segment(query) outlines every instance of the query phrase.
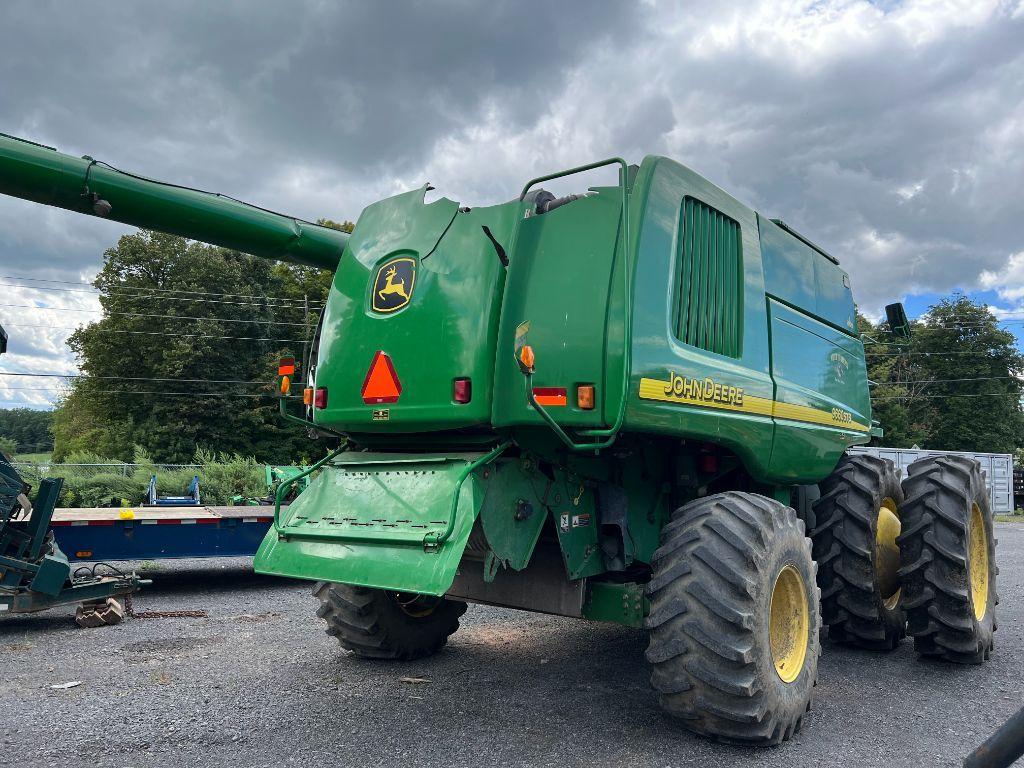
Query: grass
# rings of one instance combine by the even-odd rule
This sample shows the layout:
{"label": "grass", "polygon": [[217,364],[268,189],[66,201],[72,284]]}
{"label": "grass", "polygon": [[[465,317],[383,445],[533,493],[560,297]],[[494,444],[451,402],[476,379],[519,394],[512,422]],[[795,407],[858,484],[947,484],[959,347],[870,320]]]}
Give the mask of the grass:
{"label": "grass", "polygon": [[48,452],[45,453],[17,453],[14,457],[14,461],[20,463],[50,463],[52,454]]}
{"label": "grass", "polygon": [[997,522],[1024,523],[1024,510],[1019,509],[1013,514],[998,514],[994,516],[994,520]]}

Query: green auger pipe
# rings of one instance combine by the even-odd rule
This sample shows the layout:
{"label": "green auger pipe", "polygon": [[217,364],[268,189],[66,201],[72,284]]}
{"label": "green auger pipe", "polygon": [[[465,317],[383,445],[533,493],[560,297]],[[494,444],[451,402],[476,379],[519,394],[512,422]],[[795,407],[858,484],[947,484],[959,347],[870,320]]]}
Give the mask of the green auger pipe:
{"label": "green auger pipe", "polygon": [[36,143],[0,134],[0,193],[140,227],[178,235],[262,257],[335,271],[348,238],[346,233],[257,207],[226,196],[150,179],[120,170],[88,156],[77,158]]}

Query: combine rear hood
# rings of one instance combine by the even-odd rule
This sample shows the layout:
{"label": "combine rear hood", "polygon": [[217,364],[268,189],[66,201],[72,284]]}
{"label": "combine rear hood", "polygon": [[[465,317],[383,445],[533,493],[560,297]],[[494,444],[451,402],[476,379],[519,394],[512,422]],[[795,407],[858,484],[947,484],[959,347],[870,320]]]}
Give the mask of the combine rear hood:
{"label": "combine rear hood", "polygon": [[[316,423],[351,433],[384,432],[419,432],[453,429],[490,423],[498,319],[506,272],[493,241],[507,246],[522,205],[518,201],[498,206],[468,210],[445,198],[426,205],[424,188],[370,205],[361,215],[336,274],[325,315],[318,354],[317,386],[328,387],[327,409],[315,411]],[[456,403],[452,397],[455,379],[470,379],[471,397],[469,403]]]}

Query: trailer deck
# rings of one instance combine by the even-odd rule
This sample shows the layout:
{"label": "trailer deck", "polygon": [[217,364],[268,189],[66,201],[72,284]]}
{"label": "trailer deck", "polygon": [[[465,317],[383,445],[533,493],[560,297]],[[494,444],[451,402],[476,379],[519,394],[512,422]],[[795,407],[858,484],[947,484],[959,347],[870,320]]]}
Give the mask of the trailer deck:
{"label": "trailer deck", "polygon": [[58,509],[54,511],[51,527],[59,546],[71,561],[128,560],[146,560],[243,556],[253,556],[273,521],[273,506],[190,506],[186,507],[146,507]]}

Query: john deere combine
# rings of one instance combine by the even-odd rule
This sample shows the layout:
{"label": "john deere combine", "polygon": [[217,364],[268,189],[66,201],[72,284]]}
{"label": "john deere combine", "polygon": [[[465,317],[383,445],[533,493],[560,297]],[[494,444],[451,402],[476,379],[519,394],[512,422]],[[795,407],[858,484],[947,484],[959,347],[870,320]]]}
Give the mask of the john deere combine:
{"label": "john deere combine", "polygon": [[[822,624],[833,639],[884,651],[910,633],[920,654],[962,662],[981,662],[991,650],[996,598],[992,521],[979,469],[949,457],[918,462],[902,488],[890,462],[843,453],[874,433],[864,359],[848,277],[835,259],[784,224],[753,211],[695,173],[666,158],[646,157],[638,167],[613,159],[533,179],[511,203],[473,209],[447,199],[425,203],[426,187],[373,204],[362,213],[351,237],[221,197],[151,181],[22,141],[0,141],[0,192],[255,253],[334,269],[335,277],[308,371],[286,362],[281,372],[282,413],[308,428],[343,437],[343,447],[309,470],[314,479],[289,507],[281,507],[254,563],[257,571],[314,580],[328,632],[360,657],[419,658],[443,647],[469,600],[647,628],[652,678],[664,708],[697,733],[744,742],[780,742],[799,728],[815,682]],[[618,167],[618,183],[555,199],[541,184],[603,166]],[[893,306],[893,331],[905,321]]]}

